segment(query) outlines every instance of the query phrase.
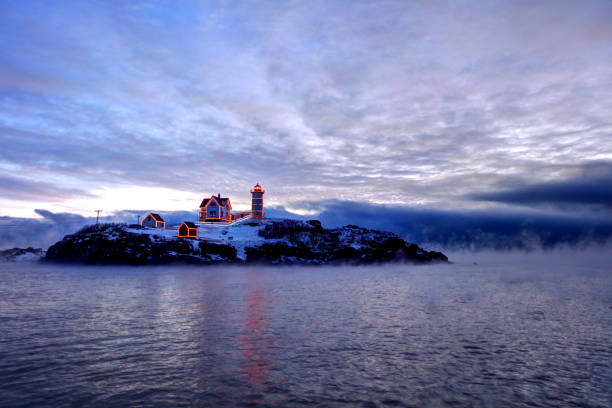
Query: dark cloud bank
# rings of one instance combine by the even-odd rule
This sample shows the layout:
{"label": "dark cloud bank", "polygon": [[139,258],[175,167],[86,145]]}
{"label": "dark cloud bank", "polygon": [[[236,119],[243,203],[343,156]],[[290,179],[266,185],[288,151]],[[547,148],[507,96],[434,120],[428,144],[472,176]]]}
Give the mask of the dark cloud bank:
{"label": "dark cloud bank", "polygon": [[567,209],[586,207],[591,209],[612,210],[612,162],[597,162],[587,166],[582,166],[582,171],[592,173],[567,180],[519,186],[513,189],[468,195],[468,197],[475,200],[497,202],[513,205],[544,206]]}
{"label": "dark cloud bank", "polygon": [[502,203],[494,208],[475,210],[445,210],[416,207],[375,205],[364,203],[333,200],[318,202],[303,203],[300,207],[317,213],[319,218],[325,225],[334,226],[353,224],[394,232],[413,242],[450,250],[466,249],[473,250],[489,249],[502,250],[518,249],[523,250],[551,249],[563,247],[582,249],[592,246],[608,246],[612,241],[612,163],[598,163],[590,168],[581,168],[583,174],[579,177],[555,182],[519,185],[511,189],[468,195],[469,200]]}
{"label": "dark cloud bank", "polygon": [[584,248],[592,245],[601,246],[610,243],[612,236],[612,217],[601,218],[590,216],[551,215],[530,211],[496,211],[492,210],[470,211],[449,211],[404,207],[383,206],[351,202],[329,201],[316,204],[322,210],[318,217],[325,225],[332,226],[348,224],[355,224],[366,227],[392,231],[411,241],[444,249],[468,249],[472,250],[491,249],[501,250],[516,249],[526,250],[551,249],[564,246],[578,248]]}

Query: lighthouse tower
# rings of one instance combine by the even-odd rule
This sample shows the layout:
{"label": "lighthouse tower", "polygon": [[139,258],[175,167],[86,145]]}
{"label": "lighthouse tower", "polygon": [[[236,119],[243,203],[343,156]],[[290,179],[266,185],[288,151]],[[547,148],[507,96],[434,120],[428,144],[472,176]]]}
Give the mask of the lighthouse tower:
{"label": "lighthouse tower", "polygon": [[258,183],[250,191],[252,195],[252,218],[264,218],[263,197],[265,192]]}

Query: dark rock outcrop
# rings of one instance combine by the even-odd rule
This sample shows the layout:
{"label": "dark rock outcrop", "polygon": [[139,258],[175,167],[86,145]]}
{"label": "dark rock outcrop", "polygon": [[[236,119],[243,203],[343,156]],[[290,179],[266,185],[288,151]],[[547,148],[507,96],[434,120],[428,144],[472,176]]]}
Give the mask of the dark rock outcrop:
{"label": "dark rock outcrop", "polygon": [[0,261],[7,262],[13,262],[26,260],[29,261],[37,260],[44,256],[46,252],[41,248],[37,248],[29,247],[27,248],[14,248],[0,251]]}
{"label": "dark rock outcrop", "polygon": [[432,251],[426,251],[414,244],[410,244],[392,233],[366,229],[352,225],[331,229],[324,229],[318,219],[305,222],[297,220],[282,220],[268,223],[259,231],[259,235],[266,239],[275,239],[280,241],[267,243],[254,247],[246,248],[247,261],[279,263],[308,263],[321,264],[334,263],[361,264],[368,263],[401,262],[424,263],[429,262],[447,262],[448,258],[443,253]]}
{"label": "dark rock outcrop", "polygon": [[88,227],[74,234],[65,236],[62,240],[51,246],[47,251],[45,259],[50,260],[91,264],[126,264],[133,265],[156,264],[165,264],[173,262],[198,263],[210,263],[222,261],[233,261],[236,256],[236,249],[230,246],[189,239],[162,239],[158,236],[128,232],[126,225],[116,224],[109,224],[96,227]]}
{"label": "dark rock outcrop", "polygon": [[[241,243],[224,238],[228,233],[222,233],[216,242],[204,239],[180,239],[166,235],[162,236],[155,235],[155,231],[144,231],[130,228],[122,224],[109,224],[87,227],[74,234],[66,236],[48,249],[45,260],[97,264],[162,264],[177,262],[209,264],[216,263],[314,264],[355,264],[393,262],[403,262],[420,263],[449,261],[442,253],[423,250],[416,245],[408,243],[394,234],[357,227],[352,225],[333,229],[324,229],[319,221],[279,220],[264,220],[246,223],[240,228],[257,228],[258,239]],[[239,257],[237,248],[243,249]]]}

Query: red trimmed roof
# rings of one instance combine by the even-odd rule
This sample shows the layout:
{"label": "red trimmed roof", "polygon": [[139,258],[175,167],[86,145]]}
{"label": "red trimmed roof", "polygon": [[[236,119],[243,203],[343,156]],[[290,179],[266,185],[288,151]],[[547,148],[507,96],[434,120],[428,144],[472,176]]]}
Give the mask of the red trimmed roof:
{"label": "red trimmed roof", "polygon": [[[149,213],[155,221],[161,222],[165,222],[162,217],[158,214],[154,213]],[[145,217],[146,219],[146,216]]]}
{"label": "red trimmed roof", "polygon": [[202,204],[201,202],[200,208],[205,207],[211,199],[213,199],[222,207],[226,205],[226,203],[229,203],[229,199],[228,197],[224,197],[212,196],[211,198],[207,198],[203,199]]}
{"label": "red trimmed roof", "polygon": [[184,224],[189,228],[197,228],[197,227],[194,223],[189,221],[186,221],[181,224],[181,225]]}

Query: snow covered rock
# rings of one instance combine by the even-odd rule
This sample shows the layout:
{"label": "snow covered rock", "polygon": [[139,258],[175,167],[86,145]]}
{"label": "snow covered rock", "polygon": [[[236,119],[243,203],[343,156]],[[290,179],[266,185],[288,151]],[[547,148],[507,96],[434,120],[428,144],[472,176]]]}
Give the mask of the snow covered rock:
{"label": "snow covered rock", "polygon": [[439,252],[425,251],[414,244],[410,244],[392,233],[366,229],[351,225],[333,229],[325,229],[318,220],[305,221],[285,219],[265,219],[261,220],[249,220],[233,225],[199,225],[197,239],[177,238],[176,229],[165,230],[129,227],[122,224],[110,224],[87,227],[76,233],[65,237],[48,249],[45,259],[49,260],[101,264],[161,264],[173,262],[200,263],[204,264],[223,263],[308,264],[355,264],[393,262],[423,263],[428,262],[448,262],[446,256]]}
{"label": "snow covered rock", "polygon": [[40,248],[35,248],[29,247],[27,248],[14,248],[0,251],[0,261],[5,262],[32,261],[37,261],[41,259],[46,253]]}
{"label": "snow covered rock", "polygon": [[74,234],[66,236],[48,249],[45,259],[50,260],[96,264],[164,264],[174,262],[197,263],[210,263],[222,261],[233,261],[236,256],[236,250],[230,246],[199,240],[182,239],[160,235],[141,232],[130,232],[126,226],[121,224],[110,224],[106,225],[88,227]]}
{"label": "snow covered rock", "polygon": [[312,263],[316,264],[341,263],[355,264],[393,262],[411,262],[415,263],[432,262],[448,262],[447,257],[440,252],[426,251],[414,244],[410,244],[392,233],[366,229],[351,225],[333,229],[324,229],[319,221],[313,220],[305,222],[297,220],[282,220],[269,222],[259,231],[259,235],[268,240],[276,240],[246,249],[247,260],[277,263]]}

